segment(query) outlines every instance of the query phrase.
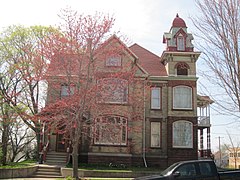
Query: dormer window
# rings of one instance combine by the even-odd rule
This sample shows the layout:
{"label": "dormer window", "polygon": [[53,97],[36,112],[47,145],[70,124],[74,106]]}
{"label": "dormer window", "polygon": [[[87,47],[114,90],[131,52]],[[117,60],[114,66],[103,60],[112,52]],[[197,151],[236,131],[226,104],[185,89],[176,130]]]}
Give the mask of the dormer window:
{"label": "dormer window", "polygon": [[119,55],[113,55],[115,56],[111,56],[106,59],[106,66],[111,67],[120,67],[121,65],[121,56]]}
{"label": "dormer window", "polygon": [[184,51],[185,49],[185,40],[183,35],[181,34],[179,34],[177,38],[177,50],[180,51]]}
{"label": "dormer window", "polygon": [[179,62],[181,63],[177,63],[175,67],[176,71],[176,74],[182,76],[187,76],[188,75],[188,71],[189,67],[188,64],[187,64],[183,62]]}

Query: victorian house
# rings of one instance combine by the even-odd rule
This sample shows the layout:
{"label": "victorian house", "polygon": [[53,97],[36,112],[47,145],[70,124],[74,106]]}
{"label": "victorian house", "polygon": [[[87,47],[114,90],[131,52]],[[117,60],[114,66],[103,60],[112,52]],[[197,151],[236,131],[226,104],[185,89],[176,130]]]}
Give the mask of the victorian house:
{"label": "victorian house", "polygon": [[[106,49],[109,44],[123,47],[119,55],[99,57],[100,61],[95,63],[98,68],[97,78],[96,76],[91,83],[105,84],[100,93],[104,91],[108,96],[96,100],[96,105],[97,111],[92,108],[88,115],[92,117],[91,126],[88,133],[92,135],[82,139],[79,152],[80,156],[80,161],[95,164],[103,163],[106,164],[112,163],[129,165],[156,166],[163,168],[170,165],[175,162],[185,160],[198,159],[199,149],[201,152],[201,157],[204,157],[203,150],[203,130],[207,128],[208,137],[207,140],[208,144],[207,148],[210,152],[210,127],[209,114],[204,110],[209,108],[210,100],[197,95],[196,62],[201,52],[196,52],[192,43],[193,38],[192,34],[188,33],[185,21],[177,15],[174,19],[169,31],[163,35],[163,41],[166,45],[166,49],[162,53],[160,57],[141,46],[135,43],[128,48],[119,38],[114,35],[104,44]],[[51,130],[42,134],[46,135],[43,139],[48,148],[45,148],[47,156],[46,162],[48,163],[48,155],[60,152],[69,152],[70,148],[68,143],[63,143],[62,134]],[[59,83],[59,91],[53,95],[51,85],[53,81],[49,81],[48,99],[54,99],[73,94],[74,88],[69,92],[66,84],[61,81],[55,83]],[[135,69],[133,77],[134,81],[127,77],[113,77],[112,75],[115,71],[128,73],[133,68]],[[201,119],[198,116],[198,107],[202,109]],[[200,144],[200,149],[198,146],[198,133],[201,135]],[[115,88],[111,88],[113,84],[117,84]]]}

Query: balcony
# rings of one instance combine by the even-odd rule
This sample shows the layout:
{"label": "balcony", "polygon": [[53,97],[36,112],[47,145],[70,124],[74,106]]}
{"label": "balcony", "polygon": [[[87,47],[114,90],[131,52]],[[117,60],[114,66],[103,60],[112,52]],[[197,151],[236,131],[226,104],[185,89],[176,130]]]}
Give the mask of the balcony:
{"label": "balcony", "polygon": [[200,128],[204,128],[211,127],[210,121],[210,117],[208,116],[199,116],[198,119],[198,127]]}

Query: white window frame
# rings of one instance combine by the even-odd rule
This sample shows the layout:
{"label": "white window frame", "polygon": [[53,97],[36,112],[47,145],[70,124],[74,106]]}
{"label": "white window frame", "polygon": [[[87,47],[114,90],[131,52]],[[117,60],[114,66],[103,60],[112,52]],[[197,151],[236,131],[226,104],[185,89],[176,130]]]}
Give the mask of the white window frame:
{"label": "white window frame", "polygon": [[185,49],[185,40],[183,35],[181,34],[180,33],[177,37],[177,50],[180,51],[184,51]]}
{"label": "white window frame", "polygon": [[172,142],[173,148],[193,148],[193,123],[189,121],[181,120],[173,122],[172,127],[172,138],[173,136]]}
{"label": "white window frame", "polygon": [[122,64],[121,57],[120,55],[113,55],[115,56],[111,56],[106,59],[106,64],[105,62],[106,66],[111,67],[121,67]]}
{"label": "white window frame", "polygon": [[100,116],[102,117],[98,117],[95,119],[94,136],[94,144],[105,145],[126,145],[127,143],[127,119],[126,117],[118,116]]}
{"label": "white window frame", "polygon": [[128,102],[128,81],[124,79],[118,78],[102,78],[104,79],[100,79],[97,81],[98,87],[98,91],[97,102],[100,103],[120,104],[127,104]]}
{"label": "white window frame", "polygon": [[[193,91],[192,93],[192,88],[188,86],[184,86],[180,85],[182,86],[177,86],[173,87],[173,109],[191,110],[192,110],[192,99],[193,95],[192,97]],[[184,100],[186,101],[188,102],[184,102]],[[184,91],[185,89],[185,93]]]}
{"label": "white window frame", "polygon": [[61,86],[61,95],[60,93],[61,98],[68,97],[73,95],[75,91],[75,86],[73,86],[69,85],[71,86],[64,84],[62,85]]}
{"label": "white window frame", "polygon": [[156,148],[160,148],[161,146],[161,122],[151,122],[151,142],[150,140],[151,144],[151,147]]}
{"label": "white window frame", "polygon": [[161,109],[161,88],[159,87],[152,87],[151,90],[151,109]]}

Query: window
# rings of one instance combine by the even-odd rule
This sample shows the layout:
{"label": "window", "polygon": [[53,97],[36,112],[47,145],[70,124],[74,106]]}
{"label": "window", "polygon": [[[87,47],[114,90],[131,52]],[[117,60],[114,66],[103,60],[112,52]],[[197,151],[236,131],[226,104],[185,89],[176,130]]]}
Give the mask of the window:
{"label": "window", "polygon": [[192,179],[193,178],[197,175],[195,166],[193,165],[195,164],[186,164],[182,165],[175,170],[174,172],[177,172],[177,170],[180,174],[179,178],[182,179],[184,177]]}
{"label": "window", "polygon": [[160,109],[161,107],[160,102],[161,104],[161,88],[157,87],[152,87],[151,90],[151,109]]}
{"label": "window", "polygon": [[61,98],[67,97],[73,95],[75,90],[75,87],[73,86],[66,85],[62,85],[61,88]]}
{"label": "window", "polygon": [[128,102],[128,81],[123,79],[115,78],[106,78],[98,80],[98,91],[97,102],[100,103],[119,103],[123,104]]}
{"label": "window", "polygon": [[191,122],[187,121],[180,120],[182,121],[177,121],[173,123],[173,147],[178,148],[192,148],[193,146],[193,124]]}
{"label": "window", "polygon": [[192,89],[191,87],[183,86],[177,86],[173,88],[173,109],[192,109]]}
{"label": "window", "polygon": [[203,163],[199,163],[199,164],[201,175],[206,176],[212,176],[213,174],[213,172],[209,163],[207,163],[201,162]]}
{"label": "window", "polygon": [[188,75],[188,71],[189,67],[186,63],[178,63],[175,68],[176,68],[177,72],[177,75]]}
{"label": "window", "polygon": [[112,56],[106,59],[106,66],[110,66],[117,67],[121,66],[121,56],[117,55],[113,56]]}
{"label": "window", "polygon": [[160,147],[161,145],[161,141],[160,137],[161,139],[161,133],[160,135],[161,131],[161,123],[159,122],[151,122],[151,147]]}
{"label": "window", "polygon": [[184,51],[185,49],[185,45],[184,38],[182,34],[178,34],[180,35],[177,37],[177,50],[180,51]]}
{"label": "window", "polygon": [[127,118],[118,116],[102,116],[104,117],[99,117],[95,119],[95,134],[94,143],[97,144],[117,145],[126,145],[127,137]]}

